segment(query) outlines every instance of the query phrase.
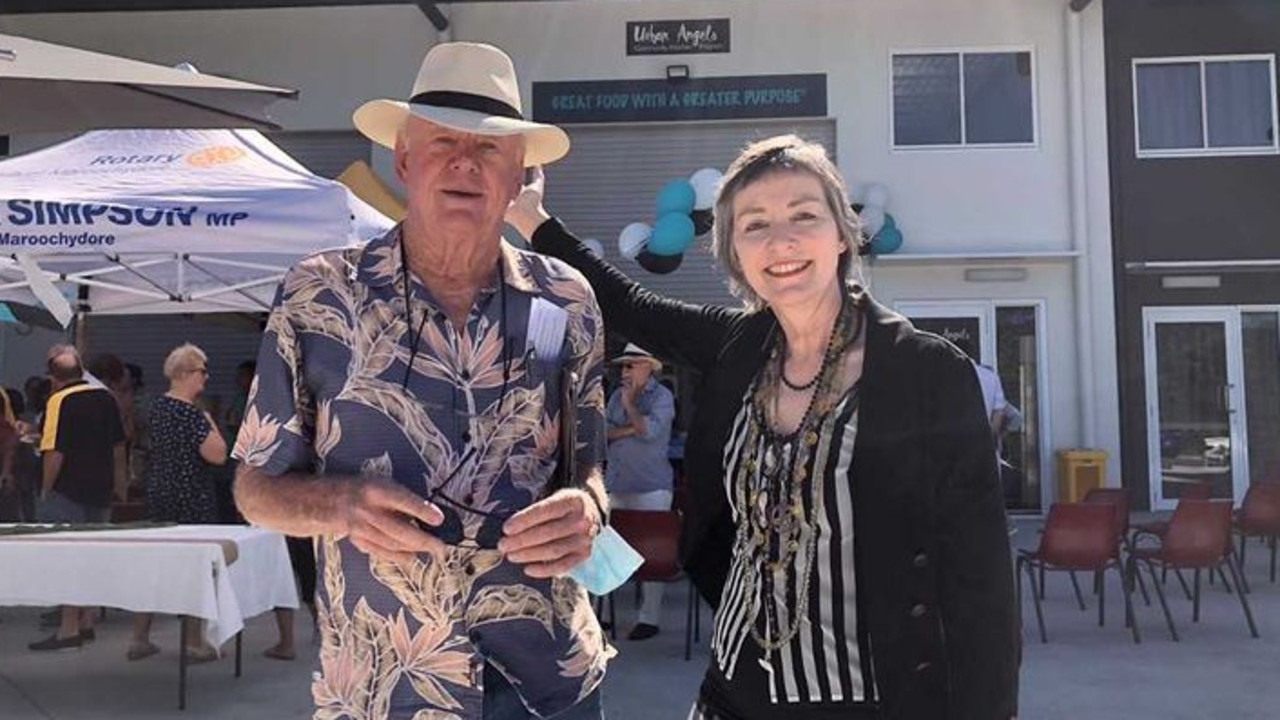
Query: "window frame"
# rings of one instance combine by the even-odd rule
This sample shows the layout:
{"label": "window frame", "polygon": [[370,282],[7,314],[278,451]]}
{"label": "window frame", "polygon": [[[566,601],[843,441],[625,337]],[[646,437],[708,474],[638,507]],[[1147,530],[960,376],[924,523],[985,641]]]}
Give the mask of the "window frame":
{"label": "window frame", "polygon": [[[921,152],[985,150],[1035,150],[1040,148],[1040,123],[1038,71],[1037,54],[1034,45],[909,48],[890,49],[888,68],[888,96],[890,151],[895,152]],[[964,56],[971,54],[1028,54],[1030,62],[1031,92],[1031,142],[974,143],[968,141],[965,112],[965,71]],[[906,55],[958,55],[960,99],[960,143],[917,145],[900,144],[896,136],[896,105],[894,95],[894,58]]]}
{"label": "window frame", "polygon": [[[1137,57],[1131,59],[1131,86],[1133,122],[1134,150],[1138,159],[1201,157],[1240,157],[1273,155],[1280,154],[1280,113],[1277,109],[1276,53],[1250,53],[1242,54]],[[1270,100],[1272,137],[1270,146],[1210,147],[1209,142],[1209,128],[1206,67],[1211,63],[1247,62],[1264,60],[1269,64]],[[1201,112],[1201,146],[1193,148],[1176,148],[1144,149],[1141,145],[1141,119],[1139,108],[1138,70],[1140,66],[1183,64],[1195,63],[1199,65]]]}

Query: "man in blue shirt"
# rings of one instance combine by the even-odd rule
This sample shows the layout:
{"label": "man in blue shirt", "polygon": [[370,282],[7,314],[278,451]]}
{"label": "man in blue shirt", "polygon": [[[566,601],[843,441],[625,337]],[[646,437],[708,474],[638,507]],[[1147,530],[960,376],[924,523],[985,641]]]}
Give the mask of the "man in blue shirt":
{"label": "man in blue shirt", "polygon": [[[606,408],[608,450],[607,455],[606,484],[612,508],[670,511],[673,497],[673,470],[668,458],[668,448],[675,411],[673,394],[653,376],[663,367],[653,355],[633,344],[628,344],[621,355],[613,361],[621,370],[621,386],[612,393]],[[648,582],[642,584],[643,601],[637,624],[628,636],[629,640],[645,640],[658,634],[664,583]]]}

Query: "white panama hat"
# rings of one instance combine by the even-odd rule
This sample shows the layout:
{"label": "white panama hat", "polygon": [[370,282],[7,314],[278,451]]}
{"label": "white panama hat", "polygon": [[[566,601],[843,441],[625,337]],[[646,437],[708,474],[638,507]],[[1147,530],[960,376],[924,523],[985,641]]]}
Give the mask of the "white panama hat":
{"label": "white panama hat", "polygon": [[661,372],[663,366],[662,362],[648,351],[633,343],[627,343],[620,355],[614,358],[610,363],[617,364],[628,362],[644,361],[651,365],[655,373]]}
{"label": "white panama hat", "polygon": [[372,141],[389,148],[394,148],[397,134],[410,114],[458,131],[487,135],[524,135],[526,139],[525,167],[552,163],[567,154],[570,144],[569,137],[560,127],[524,120],[515,70],[510,57],[492,45],[462,42],[450,42],[434,45],[424,58],[408,101],[381,99],[366,102],[354,112],[353,121],[357,129]]}

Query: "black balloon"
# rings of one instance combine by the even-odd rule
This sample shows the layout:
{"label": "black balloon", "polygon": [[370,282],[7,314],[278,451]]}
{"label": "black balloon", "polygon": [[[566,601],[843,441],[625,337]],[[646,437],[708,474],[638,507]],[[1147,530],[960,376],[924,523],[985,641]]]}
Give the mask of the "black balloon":
{"label": "black balloon", "polygon": [[666,256],[653,254],[646,249],[640,252],[635,259],[645,270],[655,274],[667,274],[676,270],[682,262],[683,254]]}
{"label": "black balloon", "polygon": [[714,218],[713,209],[707,209],[696,209],[691,212],[690,216],[694,224],[695,236],[701,237],[712,230]]}

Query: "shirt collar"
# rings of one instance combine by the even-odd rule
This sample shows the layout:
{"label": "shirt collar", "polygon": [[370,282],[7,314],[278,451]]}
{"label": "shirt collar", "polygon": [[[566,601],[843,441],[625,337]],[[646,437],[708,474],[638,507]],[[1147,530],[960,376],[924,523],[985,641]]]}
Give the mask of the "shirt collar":
{"label": "shirt collar", "polygon": [[[385,234],[368,242],[357,262],[357,279],[370,287],[386,286],[397,283],[402,276],[401,260],[402,224],[398,224]],[[541,288],[535,279],[531,266],[531,253],[516,248],[504,239],[500,241],[499,259],[502,264],[502,276],[508,285],[516,290],[535,295],[541,294]]]}

